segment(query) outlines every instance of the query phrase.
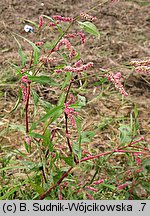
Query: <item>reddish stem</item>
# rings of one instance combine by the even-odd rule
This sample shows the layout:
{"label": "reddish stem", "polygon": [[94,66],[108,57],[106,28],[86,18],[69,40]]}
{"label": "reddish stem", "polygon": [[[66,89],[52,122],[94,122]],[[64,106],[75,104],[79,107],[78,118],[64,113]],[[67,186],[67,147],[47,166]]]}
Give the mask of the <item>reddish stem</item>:
{"label": "reddish stem", "polygon": [[[69,137],[68,124],[68,117],[66,113],[64,113],[65,115],[65,123],[66,137],[68,146],[71,153],[72,153],[72,149]],[[69,85],[67,91],[64,103],[66,103],[68,98],[69,92],[72,84],[72,80],[71,80]]]}
{"label": "reddish stem", "polygon": [[53,186],[40,196],[40,200],[42,200],[50,193],[52,189],[59,185],[60,185],[60,184],[65,177],[68,176],[69,172],[74,168],[72,167],[70,167],[69,170],[64,173],[64,174]]}
{"label": "reddish stem", "polygon": [[28,111],[29,105],[30,91],[30,83],[28,83],[27,86],[27,99],[25,108],[26,118],[26,133],[30,132],[29,131],[29,124]]}

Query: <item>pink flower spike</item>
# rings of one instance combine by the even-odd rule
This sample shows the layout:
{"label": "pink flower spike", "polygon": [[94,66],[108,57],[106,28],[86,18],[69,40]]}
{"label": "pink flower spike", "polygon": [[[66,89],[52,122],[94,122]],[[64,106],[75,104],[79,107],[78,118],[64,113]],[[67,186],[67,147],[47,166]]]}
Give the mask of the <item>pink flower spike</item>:
{"label": "pink flower spike", "polygon": [[32,81],[28,80],[28,76],[26,74],[24,77],[23,75],[20,81],[21,83],[20,88],[22,89],[23,101],[26,102],[27,100],[28,95],[27,88],[27,84],[28,84]]}
{"label": "pink flower spike", "polygon": [[116,80],[120,80],[121,76],[121,73],[119,72],[115,74],[114,77]]}
{"label": "pink flower spike", "polygon": [[31,145],[31,141],[32,141],[31,137],[25,136],[25,141],[29,147]]}
{"label": "pink flower spike", "polygon": [[76,50],[72,47],[71,46],[71,51],[69,55],[70,60],[71,59],[77,55],[77,54]]}
{"label": "pink flower spike", "polygon": [[135,68],[135,71],[140,74],[143,74],[150,75],[150,66],[139,66]]}
{"label": "pink flower spike", "polygon": [[74,67],[80,67],[82,63],[82,60],[78,60],[74,65]]}
{"label": "pink flower spike", "polygon": [[95,21],[97,18],[86,13],[80,13],[81,18],[85,18],[83,19],[90,21]]}
{"label": "pink flower spike", "polygon": [[65,38],[75,38],[77,35],[77,33],[69,33],[65,35]]}
{"label": "pink flower spike", "polygon": [[57,73],[62,73],[64,71],[62,69],[58,69],[54,71]]}
{"label": "pink flower spike", "polygon": [[142,66],[150,66],[150,59],[148,60],[139,60],[131,61],[131,63],[130,64],[135,67]]}
{"label": "pink flower spike", "polygon": [[104,179],[100,179],[97,181],[92,183],[95,185],[98,185],[104,182]]}
{"label": "pink flower spike", "polygon": [[61,15],[55,15],[51,17],[55,20],[57,20],[65,22],[72,22],[73,20],[73,18],[60,16]]}
{"label": "pink flower spike", "polygon": [[92,187],[88,186],[84,187],[88,190],[89,190],[93,191],[97,193],[98,191],[99,190]]}
{"label": "pink flower spike", "polygon": [[[69,105],[70,103],[69,102],[64,104],[65,106],[64,111],[66,115],[67,115],[70,120],[73,127],[76,128],[76,123],[73,116],[79,115],[78,114],[75,110],[74,112],[74,108],[70,108]],[[73,100],[73,99],[74,98],[70,99]]]}
{"label": "pink flower spike", "polygon": [[114,74],[115,73],[111,73],[109,74],[108,74],[103,75],[109,79],[107,80],[110,80],[115,86],[117,90],[118,88],[118,90],[122,95],[127,96],[128,94],[125,90],[122,84],[121,85],[121,81],[119,79],[121,78],[121,74],[120,73]]}
{"label": "pink flower spike", "polygon": [[139,154],[138,153],[134,153],[136,163],[138,166],[142,164],[140,163],[142,163],[140,157],[139,159]]}
{"label": "pink flower spike", "polygon": [[92,196],[88,193],[86,193],[87,198],[91,200],[94,200],[93,196]]}
{"label": "pink flower spike", "polygon": [[39,28],[41,28],[43,26],[44,22],[43,17],[41,15],[39,18]]}
{"label": "pink flower spike", "polygon": [[82,32],[80,32],[76,33],[80,36],[81,40],[81,44],[84,44],[85,42],[85,34]]}
{"label": "pink flower spike", "polygon": [[90,62],[86,64],[79,67],[75,67],[67,66],[64,67],[64,71],[66,71],[67,73],[67,71],[80,73],[81,72],[88,69],[88,68],[93,67],[94,63],[93,65],[93,62]]}
{"label": "pink flower spike", "polygon": [[145,169],[142,167],[139,169],[135,170],[135,173],[139,173],[143,171]]}
{"label": "pink flower spike", "polygon": [[66,38],[62,38],[56,46],[55,49],[55,51],[58,51],[62,45],[66,45],[66,49],[70,50],[71,49],[71,45],[68,39]]}
{"label": "pink flower spike", "polygon": [[119,189],[117,190],[122,190],[124,188],[128,186],[128,182],[125,183],[120,185],[119,184],[117,188]]}

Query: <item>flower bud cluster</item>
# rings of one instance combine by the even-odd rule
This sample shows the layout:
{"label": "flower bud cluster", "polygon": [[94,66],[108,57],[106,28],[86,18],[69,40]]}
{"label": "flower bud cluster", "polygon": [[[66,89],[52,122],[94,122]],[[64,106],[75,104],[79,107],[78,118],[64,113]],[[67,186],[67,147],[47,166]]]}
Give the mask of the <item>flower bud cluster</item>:
{"label": "flower bud cluster", "polygon": [[76,123],[73,116],[79,115],[78,114],[75,110],[74,112],[74,108],[70,108],[68,103],[65,103],[65,107],[64,111],[70,120],[73,127],[76,128]]}
{"label": "flower bud cluster", "polygon": [[21,82],[20,88],[22,89],[23,101],[26,102],[27,100],[27,84],[28,84],[32,81],[28,80],[28,76],[26,75],[22,77],[20,82]]}
{"label": "flower bud cluster", "polygon": [[71,47],[71,52],[70,50],[69,58],[71,59],[77,55],[77,53],[75,49],[73,48],[75,47]]}
{"label": "flower bud cluster", "polygon": [[72,22],[73,20],[73,18],[60,16],[61,15],[55,15],[51,17],[55,20],[57,20],[65,22]]}
{"label": "flower bud cluster", "polygon": [[68,71],[77,73],[81,73],[82,71],[86,70],[91,67],[93,67],[93,62],[90,62],[86,64],[79,67],[76,67],[76,64],[75,67],[70,66],[66,66],[64,67],[64,71],[68,72]]}
{"label": "flower bud cluster", "polygon": [[85,42],[85,34],[82,32],[78,32],[79,37],[80,35],[81,40],[81,44],[84,44]]}
{"label": "flower bud cluster", "polygon": [[74,65],[74,67],[80,67],[82,63],[82,60],[78,60]]}
{"label": "flower bud cluster", "polygon": [[104,179],[100,179],[97,181],[93,182],[94,185],[98,185],[104,182]]}
{"label": "flower bud cluster", "polygon": [[138,73],[149,75],[150,75],[150,60],[138,60],[140,61],[136,60],[138,61],[131,61],[131,65],[135,67],[135,71]]}
{"label": "flower bud cluster", "polygon": [[138,73],[143,74],[150,75],[150,66],[139,66],[135,68],[135,71]]}
{"label": "flower bud cluster", "polygon": [[60,23],[60,21],[56,21],[56,24],[52,22],[49,22],[48,26],[51,27],[55,26],[57,26],[55,25]]}
{"label": "flower bud cluster", "polygon": [[61,69],[56,69],[55,72],[58,73],[62,73],[64,71]]}
{"label": "flower bud cluster", "polygon": [[122,190],[124,188],[128,186],[128,182],[125,183],[120,185],[118,185],[118,190]]}
{"label": "flower bud cluster", "polygon": [[45,22],[44,23],[43,16],[40,16],[39,19],[39,28],[41,28]]}
{"label": "flower bud cluster", "polygon": [[92,191],[97,193],[98,191],[99,190],[89,186],[84,187],[88,190]]}
{"label": "flower bud cluster", "polygon": [[70,120],[73,127],[76,128],[76,123],[73,116],[77,116],[78,114],[75,110],[74,112],[74,108],[69,107],[69,105],[74,103],[75,101],[74,97],[71,93],[70,96],[70,97],[69,101],[64,104],[65,106],[65,107],[64,111]]}
{"label": "flower bud cluster", "polygon": [[125,90],[122,84],[121,83],[120,79],[121,77],[121,73],[120,72],[116,74],[112,73],[103,75],[109,79],[107,80],[109,80],[114,84],[115,84],[116,89],[118,89],[118,90],[122,95],[127,96],[128,94]]}
{"label": "flower bud cluster", "polygon": [[86,193],[86,197],[91,200],[95,200],[93,199],[95,198],[88,193]]}
{"label": "flower bud cluster", "polygon": [[85,42],[85,34],[83,32],[79,32],[77,33],[70,33],[65,35],[65,38],[74,38],[78,36],[80,36],[81,40],[81,43],[84,44]]}
{"label": "flower bud cluster", "polygon": [[136,61],[131,61],[131,65],[136,67],[139,66],[146,66],[150,65],[150,60],[134,60]]}
{"label": "flower bud cluster", "polygon": [[40,41],[38,42],[36,42],[35,45],[37,46],[41,46],[45,43]]}
{"label": "flower bud cluster", "polygon": [[97,20],[97,18],[86,13],[80,13],[81,18],[85,18],[84,19],[89,21],[93,21]]}
{"label": "flower bud cluster", "polygon": [[31,145],[31,141],[32,141],[31,137],[27,136],[26,135],[24,139],[26,143],[29,147]]}
{"label": "flower bud cluster", "polygon": [[41,56],[40,59],[40,61],[44,63],[44,64],[52,62],[55,62],[56,61],[56,57],[51,58],[53,57]]}
{"label": "flower bud cluster", "polygon": [[65,38],[73,38],[77,37],[78,34],[76,33],[69,33],[65,35]]}
{"label": "flower bud cluster", "polygon": [[136,162],[138,166],[141,165],[141,159],[139,158],[139,154],[138,153],[134,153],[135,159]]}

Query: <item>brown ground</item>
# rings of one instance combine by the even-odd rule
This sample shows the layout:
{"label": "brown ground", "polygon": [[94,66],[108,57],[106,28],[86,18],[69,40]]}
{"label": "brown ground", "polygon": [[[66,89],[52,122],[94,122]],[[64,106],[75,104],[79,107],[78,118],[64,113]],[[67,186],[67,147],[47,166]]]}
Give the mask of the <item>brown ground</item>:
{"label": "brown ground", "polygon": [[[112,127],[110,122],[105,120],[113,118],[111,117],[124,116],[129,118],[135,103],[138,106],[139,112],[140,133],[144,133],[149,130],[150,122],[150,78],[147,76],[140,76],[135,74],[133,70],[126,66],[132,59],[144,59],[150,57],[150,5],[142,4],[140,0],[130,1],[120,0],[120,2],[116,4],[105,4],[104,6],[100,6],[91,12],[91,14],[96,16],[97,18],[96,24],[101,32],[100,40],[92,36],[81,51],[82,57],[85,61],[94,61],[96,70],[100,67],[109,68],[114,71],[121,71],[125,79],[125,87],[129,94],[128,98],[122,103],[119,99],[118,94],[114,93],[106,95],[99,100],[99,99],[92,101],[89,104],[82,114],[84,118],[84,129],[91,129],[101,127],[103,122],[109,128],[104,132],[100,130],[92,144],[103,144],[110,139],[109,135],[111,130],[116,134],[118,133],[115,128],[116,123],[114,121]],[[19,61],[17,44],[11,34],[13,32],[20,34],[25,37],[29,36],[23,29],[26,22],[25,20],[30,20],[38,22],[39,15],[44,14],[49,16],[57,14],[65,16],[74,16],[95,6],[102,1],[73,0],[60,1],[46,0],[41,1],[37,0],[1,0],[0,15],[0,33],[1,55],[0,62],[1,66],[0,77],[6,82],[11,82],[15,80],[14,75],[14,70],[8,63],[18,63]],[[10,121],[8,118],[3,116],[5,114],[12,108],[16,101],[17,85],[8,85],[4,84],[0,84],[0,114],[5,122]],[[11,143],[16,142],[16,138],[19,139],[17,131],[12,137],[10,133],[6,135],[6,130],[2,134],[2,143]],[[96,93],[98,95],[100,91],[100,87],[89,87],[88,93],[86,97],[88,101],[94,98]],[[20,123],[20,114],[15,113],[11,117],[12,121]],[[36,41],[36,36],[33,38],[30,34],[29,38]],[[145,0],[144,2],[149,2],[149,0]]]}

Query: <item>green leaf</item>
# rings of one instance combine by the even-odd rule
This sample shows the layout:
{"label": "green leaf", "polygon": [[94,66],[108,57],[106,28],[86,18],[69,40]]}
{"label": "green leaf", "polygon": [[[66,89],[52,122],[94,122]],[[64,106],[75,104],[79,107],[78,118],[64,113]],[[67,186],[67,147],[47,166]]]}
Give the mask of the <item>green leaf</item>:
{"label": "green leaf", "polygon": [[60,115],[63,111],[63,106],[57,106],[53,108],[50,110],[50,111],[37,121],[37,123],[39,123],[45,121],[51,117],[52,117],[57,113],[59,112]]}
{"label": "green leaf", "polygon": [[23,52],[21,44],[19,42],[15,36],[13,34],[13,36],[17,43],[19,47],[18,53],[19,53],[22,63],[22,67],[23,66],[26,64],[27,60],[27,54],[26,54]]}
{"label": "green leaf", "polygon": [[42,135],[37,133],[31,132],[29,132],[28,135],[30,137],[43,139],[45,137]]}
{"label": "green leaf", "polygon": [[47,129],[44,134],[43,145],[44,146],[49,146],[51,135],[50,131],[51,130]]}
{"label": "green leaf", "polygon": [[78,21],[78,23],[79,23],[81,28],[86,32],[98,37],[99,38],[100,37],[100,33],[96,26],[92,23],[88,21],[82,22]]}
{"label": "green leaf", "polygon": [[34,22],[30,20],[26,19],[23,20],[33,25],[38,29],[38,24],[37,24]]}
{"label": "green leaf", "polygon": [[7,167],[9,166],[1,168],[0,171],[13,170],[17,169],[15,170],[20,169],[26,169],[26,167],[24,166],[16,166],[12,165],[14,166],[11,166]]}
{"label": "green leaf", "polygon": [[4,200],[9,199],[9,197],[17,191],[18,191],[18,190],[21,186],[22,185],[18,186],[17,186],[12,189],[11,189],[5,193],[1,198],[0,196],[0,200]]}
{"label": "green leaf", "polygon": [[84,143],[91,142],[92,138],[95,136],[95,132],[93,131],[84,131],[83,133],[82,131],[81,138],[81,143]]}
{"label": "green leaf", "polygon": [[65,92],[62,92],[61,96],[59,98],[57,105],[59,106],[60,105],[64,105],[65,97]]}
{"label": "green leaf", "polygon": [[18,52],[20,56],[22,62],[22,66],[24,66],[26,64],[27,60],[27,56],[20,47],[18,51]]}
{"label": "green leaf", "polygon": [[25,142],[24,141],[24,145],[27,152],[30,153],[31,147],[32,146],[30,146]]}
{"label": "green leaf", "polygon": [[80,139],[76,142],[72,142],[72,149],[74,154],[77,155],[79,160],[82,158],[82,151]]}
{"label": "green leaf", "polygon": [[58,86],[58,84],[52,79],[48,76],[28,76],[28,79],[32,81],[33,82],[39,83],[43,85],[46,84],[48,84],[54,86]]}
{"label": "green leaf", "polygon": [[61,89],[63,90],[66,86],[68,86],[70,81],[72,77],[72,72],[66,72],[66,77]]}
{"label": "green leaf", "polygon": [[81,119],[79,117],[75,116],[74,117],[76,123],[77,129],[78,134],[80,135],[81,131]]}
{"label": "green leaf", "polygon": [[10,113],[14,112],[17,108],[22,98],[22,91],[20,87],[19,90],[18,95],[19,93],[17,101],[14,107],[10,112]]}
{"label": "green leaf", "polygon": [[37,110],[37,105],[39,101],[39,95],[32,89],[31,88],[31,92],[34,104],[34,118],[36,116]]}
{"label": "green leaf", "polygon": [[131,126],[127,125],[121,125],[119,128],[119,139],[121,144],[125,144],[129,143],[132,139],[132,130]]}
{"label": "green leaf", "polygon": [[30,181],[29,183],[35,191],[39,194],[43,194],[44,192],[43,188],[41,186],[34,183]]}
{"label": "green leaf", "polygon": [[99,185],[103,185],[101,186],[108,188],[111,190],[115,190],[117,188],[114,186],[109,184],[108,184],[103,183]]}
{"label": "green leaf", "polygon": [[76,61],[80,59],[81,57],[81,56],[80,52],[75,49],[76,53],[77,52],[76,56],[74,56],[72,60]]}
{"label": "green leaf", "polygon": [[23,39],[31,45],[33,49],[33,55],[34,61],[34,65],[36,65],[39,59],[40,55],[40,49],[32,42],[26,38],[22,36],[15,33],[14,34]]}
{"label": "green leaf", "polygon": [[13,130],[19,131],[23,133],[25,133],[26,129],[25,130],[25,126],[16,124],[10,124],[9,127],[12,131]]}
{"label": "green leaf", "polygon": [[85,97],[78,94],[77,97],[78,95],[79,105],[81,106],[85,106],[86,104],[86,98]]}
{"label": "green leaf", "polygon": [[39,101],[39,96],[32,88],[31,91],[33,99],[35,106],[36,106]]}
{"label": "green leaf", "polygon": [[50,102],[42,100],[41,98],[40,100],[40,104],[46,111],[47,113],[51,108],[52,110],[53,106]]}
{"label": "green leaf", "polygon": [[16,65],[12,63],[11,64],[15,69],[16,70],[16,74],[20,76],[20,79],[22,77],[22,73],[20,72],[21,70],[21,68]]}
{"label": "green leaf", "polygon": [[150,157],[146,158],[144,161],[143,159],[142,165],[144,168],[145,169],[149,172],[150,172]]}
{"label": "green leaf", "polygon": [[61,159],[62,159],[70,166],[74,166],[75,165],[74,158],[70,156],[71,157],[61,157]]}

